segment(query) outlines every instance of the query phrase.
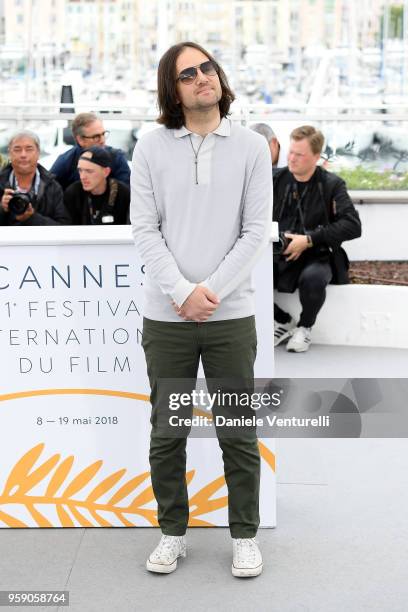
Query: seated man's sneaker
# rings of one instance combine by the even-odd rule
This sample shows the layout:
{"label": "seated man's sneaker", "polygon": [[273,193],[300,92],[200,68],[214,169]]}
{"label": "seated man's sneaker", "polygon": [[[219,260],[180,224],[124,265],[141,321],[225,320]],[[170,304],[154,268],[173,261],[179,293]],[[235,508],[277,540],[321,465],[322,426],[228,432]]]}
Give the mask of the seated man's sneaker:
{"label": "seated man's sneaker", "polygon": [[237,539],[233,538],[233,554],[232,575],[238,577],[253,577],[261,574],[263,567],[262,556],[257,541],[253,538],[245,538]]}
{"label": "seated man's sneaker", "polygon": [[162,535],[160,542],[148,559],[146,563],[146,567],[148,571],[160,573],[170,573],[177,569],[177,557],[186,557],[186,541],[185,536],[178,536]]}
{"label": "seated man's sneaker", "polygon": [[285,323],[280,323],[275,320],[274,323],[274,346],[277,346],[291,336],[292,332],[296,325],[295,321],[292,317],[289,322]]}
{"label": "seated man's sneaker", "polygon": [[311,328],[301,327],[297,327],[293,332],[289,341],[287,345],[287,351],[294,352],[304,352],[308,350],[310,346],[311,342]]}

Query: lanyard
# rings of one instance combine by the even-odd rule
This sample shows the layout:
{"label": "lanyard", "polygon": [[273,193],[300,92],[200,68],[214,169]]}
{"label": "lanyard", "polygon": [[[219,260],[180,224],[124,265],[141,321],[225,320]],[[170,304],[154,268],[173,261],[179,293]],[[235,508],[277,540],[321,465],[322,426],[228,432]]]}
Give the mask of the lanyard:
{"label": "lanyard", "polygon": [[34,177],[33,176],[32,184],[29,190],[25,190],[21,189],[18,183],[17,179],[15,175],[14,170],[11,171],[9,179],[10,184],[14,190],[25,192],[30,194],[34,196],[38,194],[40,182],[40,173],[37,167]]}
{"label": "lanyard", "polygon": [[303,231],[305,231],[304,215],[304,211],[302,209],[302,203],[309,189],[310,183],[306,186],[299,198],[299,194],[298,183],[296,182],[292,188],[292,196],[294,200],[297,204],[297,212],[299,215],[302,226]]}
{"label": "lanyard", "polygon": [[90,224],[95,224],[96,221],[101,212],[101,209],[98,210],[94,209],[94,207],[92,199],[88,194],[87,196],[87,200],[89,213],[90,219]]}

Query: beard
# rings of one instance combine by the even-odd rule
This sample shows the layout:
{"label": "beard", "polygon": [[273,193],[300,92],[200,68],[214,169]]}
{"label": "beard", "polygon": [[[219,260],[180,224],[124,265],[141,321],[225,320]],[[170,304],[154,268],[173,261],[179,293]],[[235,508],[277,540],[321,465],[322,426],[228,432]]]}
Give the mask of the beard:
{"label": "beard", "polygon": [[197,95],[195,99],[189,104],[183,104],[184,108],[188,111],[198,111],[205,112],[217,107],[222,96],[221,87],[218,92],[216,89],[212,88],[210,89],[207,95]]}

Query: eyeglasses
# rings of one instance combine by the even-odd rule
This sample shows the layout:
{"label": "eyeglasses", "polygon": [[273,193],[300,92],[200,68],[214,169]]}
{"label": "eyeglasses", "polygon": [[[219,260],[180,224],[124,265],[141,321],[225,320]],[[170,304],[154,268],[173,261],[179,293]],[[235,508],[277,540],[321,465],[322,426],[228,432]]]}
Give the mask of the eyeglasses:
{"label": "eyeglasses", "polygon": [[215,76],[217,73],[217,69],[215,64],[210,59],[198,65],[186,68],[180,73],[176,80],[180,81],[184,84],[192,84],[196,79],[198,75],[198,69],[200,69],[201,73],[208,76]]}
{"label": "eyeglasses", "polygon": [[101,139],[104,138],[106,139],[109,135],[111,133],[108,131],[104,131],[104,132],[97,134],[96,134],[89,136],[81,135],[81,138],[95,142],[96,142]]}

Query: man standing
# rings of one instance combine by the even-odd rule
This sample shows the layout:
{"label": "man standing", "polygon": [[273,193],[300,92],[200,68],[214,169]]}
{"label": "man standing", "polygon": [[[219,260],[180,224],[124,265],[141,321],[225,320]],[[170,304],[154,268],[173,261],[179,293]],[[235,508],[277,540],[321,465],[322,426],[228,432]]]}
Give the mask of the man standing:
{"label": "man standing", "polygon": [[69,223],[69,218],[63,203],[63,193],[61,187],[49,172],[42,166],[38,162],[40,154],[40,141],[36,134],[27,130],[16,133],[9,141],[8,150],[10,162],[0,173],[0,225],[26,226],[59,225]]}
{"label": "man standing", "polygon": [[273,219],[279,223],[279,231],[285,233],[283,248],[274,258],[274,286],[279,291],[292,293],[298,288],[302,311],[297,325],[290,315],[274,304],[275,332],[275,346],[289,338],[287,350],[293,352],[306,352],[311,345],[311,330],[325,300],[326,288],[335,273],[337,278],[333,279],[338,284],[348,283],[348,259],[340,246],[343,241],[358,238],[361,234],[361,225],[358,214],[348,194],[345,182],[341,178],[317,165],[322,151],[324,140],[323,134],[312,126],[305,125],[295,129],[291,132],[287,167],[277,171],[274,178],[274,210]]}
{"label": "man standing", "polygon": [[123,151],[119,149],[115,149],[106,145],[106,139],[109,134],[104,128],[102,121],[93,113],[80,113],[74,119],[71,127],[73,136],[76,142],[75,146],[59,156],[51,167],[51,171],[64,190],[72,183],[79,180],[79,175],[77,169],[78,160],[83,150],[94,145],[106,148],[112,156],[112,177],[128,185],[130,180],[130,169]]}
{"label": "man standing", "polygon": [[[189,514],[186,480],[186,437],[168,437],[160,428],[160,415],[165,408],[160,379],[196,379],[200,357],[207,380],[229,377],[245,380],[253,379],[253,369],[256,352],[256,334],[250,273],[270,237],[272,192],[269,150],[265,141],[252,131],[232,123],[227,116],[234,97],[223,71],[210,54],[197,44],[188,42],[175,45],[164,54],[158,67],[158,101],[161,114],[158,120],[164,127],[147,134],[136,144],[132,164],[131,187],[131,218],[135,243],[146,266],[145,307],[143,342],[151,388],[152,416],[150,459],[152,484],[158,505],[158,520],[163,534],[159,544],[147,561],[147,570],[168,574],[176,569],[178,556],[186,556],[185,536]],[[242,577],[259,575],[262,570],[262,558],[255,537],[259,523],[259,493],[260,459],[255,430],[249,437],[219,437],[229,498],[229,522],[233,543],[233,575]]]}
{"label": "man standing", "polygon": [[128,223],[130,192],[128,186],[110,177],[112,161],[110,153],[103,147],[94,146],[83,151],[78,161],[78,171],[81,179],[69,186],[64,194],[64,202],[74,225],[101,225],[124,224]]}

